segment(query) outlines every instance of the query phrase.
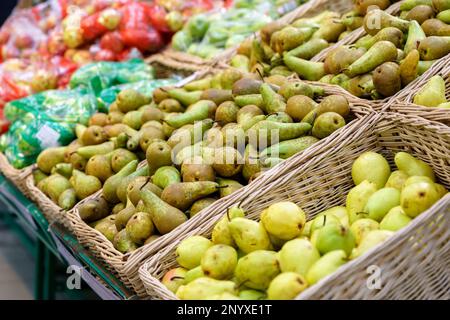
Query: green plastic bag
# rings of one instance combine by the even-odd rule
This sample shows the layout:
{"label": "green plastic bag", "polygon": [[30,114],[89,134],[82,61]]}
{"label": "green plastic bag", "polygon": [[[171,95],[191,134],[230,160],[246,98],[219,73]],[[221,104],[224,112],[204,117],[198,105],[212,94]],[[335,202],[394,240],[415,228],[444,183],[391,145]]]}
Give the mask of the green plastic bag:
{"label": "green plastic bag", "polygon": [[112,86],[146,80],[149,81],[155,79],[155,72],[153,67],[147,64],[142,59],[132,59],[125,62],[99,62],[86,65],[77,70],[72,76],[69,84],[71,88],[77,88],[81,87],[91,89],[95,95],[99,95],[103,90]]}

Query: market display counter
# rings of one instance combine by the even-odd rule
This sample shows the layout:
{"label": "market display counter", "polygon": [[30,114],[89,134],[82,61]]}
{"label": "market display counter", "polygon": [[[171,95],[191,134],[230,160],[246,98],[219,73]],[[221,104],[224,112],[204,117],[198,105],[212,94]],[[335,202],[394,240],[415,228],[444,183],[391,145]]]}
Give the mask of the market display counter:
{"label": "market display counter", "polygon": [[[82,268],[81,277],[84,281],[101,299],[110,300],[133,299],[134,295],[122,285],[118,279],[99,264],[94,257],[79,244],[76,238],[72,235],[62,226],[55,223],[50,225],[35,204],[28,199],[0,173],[0,201],[3,209],[0,213],[0,217],[20,239],[36,258],[34,280],[34,298],[47,300],[55,298],[55,265],[58,260],[66,266],[76,266]],[[68,278],[74,272],[67,274]]]}

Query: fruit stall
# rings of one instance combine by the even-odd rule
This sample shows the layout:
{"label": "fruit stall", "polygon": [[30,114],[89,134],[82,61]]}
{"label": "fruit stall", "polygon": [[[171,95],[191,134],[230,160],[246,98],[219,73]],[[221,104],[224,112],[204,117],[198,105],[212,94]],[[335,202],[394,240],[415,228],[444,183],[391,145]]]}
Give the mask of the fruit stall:
{"label": "fruit stall", "polygon": [[[0,30],[0,222],[19,237],[35,258],[34,299],[54,299],[61,290],[84,300],[84,293],[67,290],[70,274],[76,271],[98,299],[205,300],[377,299],[450,299],[450,282],[447,278],[450,230],[450,0],[152,0],[48,0],[15,9]],[[376,272],[383,272],[378,282],[370,284]]]}

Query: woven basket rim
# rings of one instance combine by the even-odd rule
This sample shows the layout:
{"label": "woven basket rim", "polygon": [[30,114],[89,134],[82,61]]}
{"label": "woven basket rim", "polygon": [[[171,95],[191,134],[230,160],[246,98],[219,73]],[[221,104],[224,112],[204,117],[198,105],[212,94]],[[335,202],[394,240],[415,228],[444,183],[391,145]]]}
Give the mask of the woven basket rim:
{"label": "woven basket rim", "polygon": [[[160,294],[166,297],[176,298],[173,294],[166,289],[152,273],[152,269],[156,268],[159,257],[173,251],[177,243],[186,236],[190,234],[198,234],[204,225],[194,227],[186,228],[185,232],[173,235],[174,240],[170,246],[147,260],[139,269],[139,273],[148,290],[154,291],[154,288],[148,288],[149,283],[157,284],[158,290],[162,290],[164,294],[160,292],[154,292],[155,295]],[[441,125],[440,123],[427,120],[414,116],[406,115],[390,112],[375,114],[369,119],[367,126],[372,128],[372,134],[378,134],[375,124],[385,122],[395,126],[395,122],[404,120],[407,125],[427,127],[427,130],[432,130],[436,133],[443,134],[450,138],[450,128]],[[382,245],[375,248],[370,252],[355,260],[352,265],[364,262],[364,257],[368,257],[375,252],[379,252],[388,244],[393,242],[400,237],[407,237],[408,231],[420,225],[423,220],[430,219],[434,215],[433,210],[437,207],[449,203],[450,195],[448,194],[432,207],[415,219],[414,223],[397,233],[387,242]],[[302,295],[303,298],[307,293],[312,291],[310,289],[320,288],[317,284],[307,289]],[[283,180],[281,177],[272,184],[278,183],[281,185]],[[321,280],[321,285],[330,279],[329,278]],[[306,166],[308,162],[303,160],[301,166]],[[268,192],[272,190],[270,187],[263,192]],[[334,273],[331,278],[338,277]],[[344,145],[347,139],[342,139]],[[304,159],[308,160],[305,154]],[[450,184],[450,180],[446,183]],[[233,201],[230,201],[230,206]],[[342,272],[341,267],[339,272]],[[240,202],[236,200],[235,203]],[[236,198],[240,198],[238,195]],[[203,232],[199,234],[204,234]]]}

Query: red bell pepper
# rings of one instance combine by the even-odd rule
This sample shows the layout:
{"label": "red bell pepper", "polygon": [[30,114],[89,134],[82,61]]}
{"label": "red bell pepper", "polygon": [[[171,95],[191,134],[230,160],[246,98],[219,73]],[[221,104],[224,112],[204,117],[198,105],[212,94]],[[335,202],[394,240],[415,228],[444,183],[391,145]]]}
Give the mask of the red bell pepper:
{"label": "red bell pepper", "polygon": [[155,29],[148,25],[145,29],[132,29],[122,30],[121,33],[122,38],[125,45],[138,48],[142,52],[153,52],[157,51],[162,48],[164,44],[163,40],[161,36]]}
{"label": "red bell pepper", "polygon": [[103,35],[100,41],[100,46],[102,49],[109,50],[115,53],[119,53],[123,51],[124,49],[124,45],[121,34],[119,32],[115,31],[113,32],[109,32]]}
{"label": "red bell pepper", "polygon": [[100,12],[98,12],[91,15],[83,17],[81,20],[81,22],[80,26],[82,31],[83,39],[90,41],[91,41],[99,37],[105,33],[109,31],[106,27],[99,22]]}
{"label": "red bell pepper", "polygon": [[167,13],[164,7],[154,4],[146,4],[146,11],[152,25],[156,29],[161,32],[171,32],[171,30],[166,19]]}

